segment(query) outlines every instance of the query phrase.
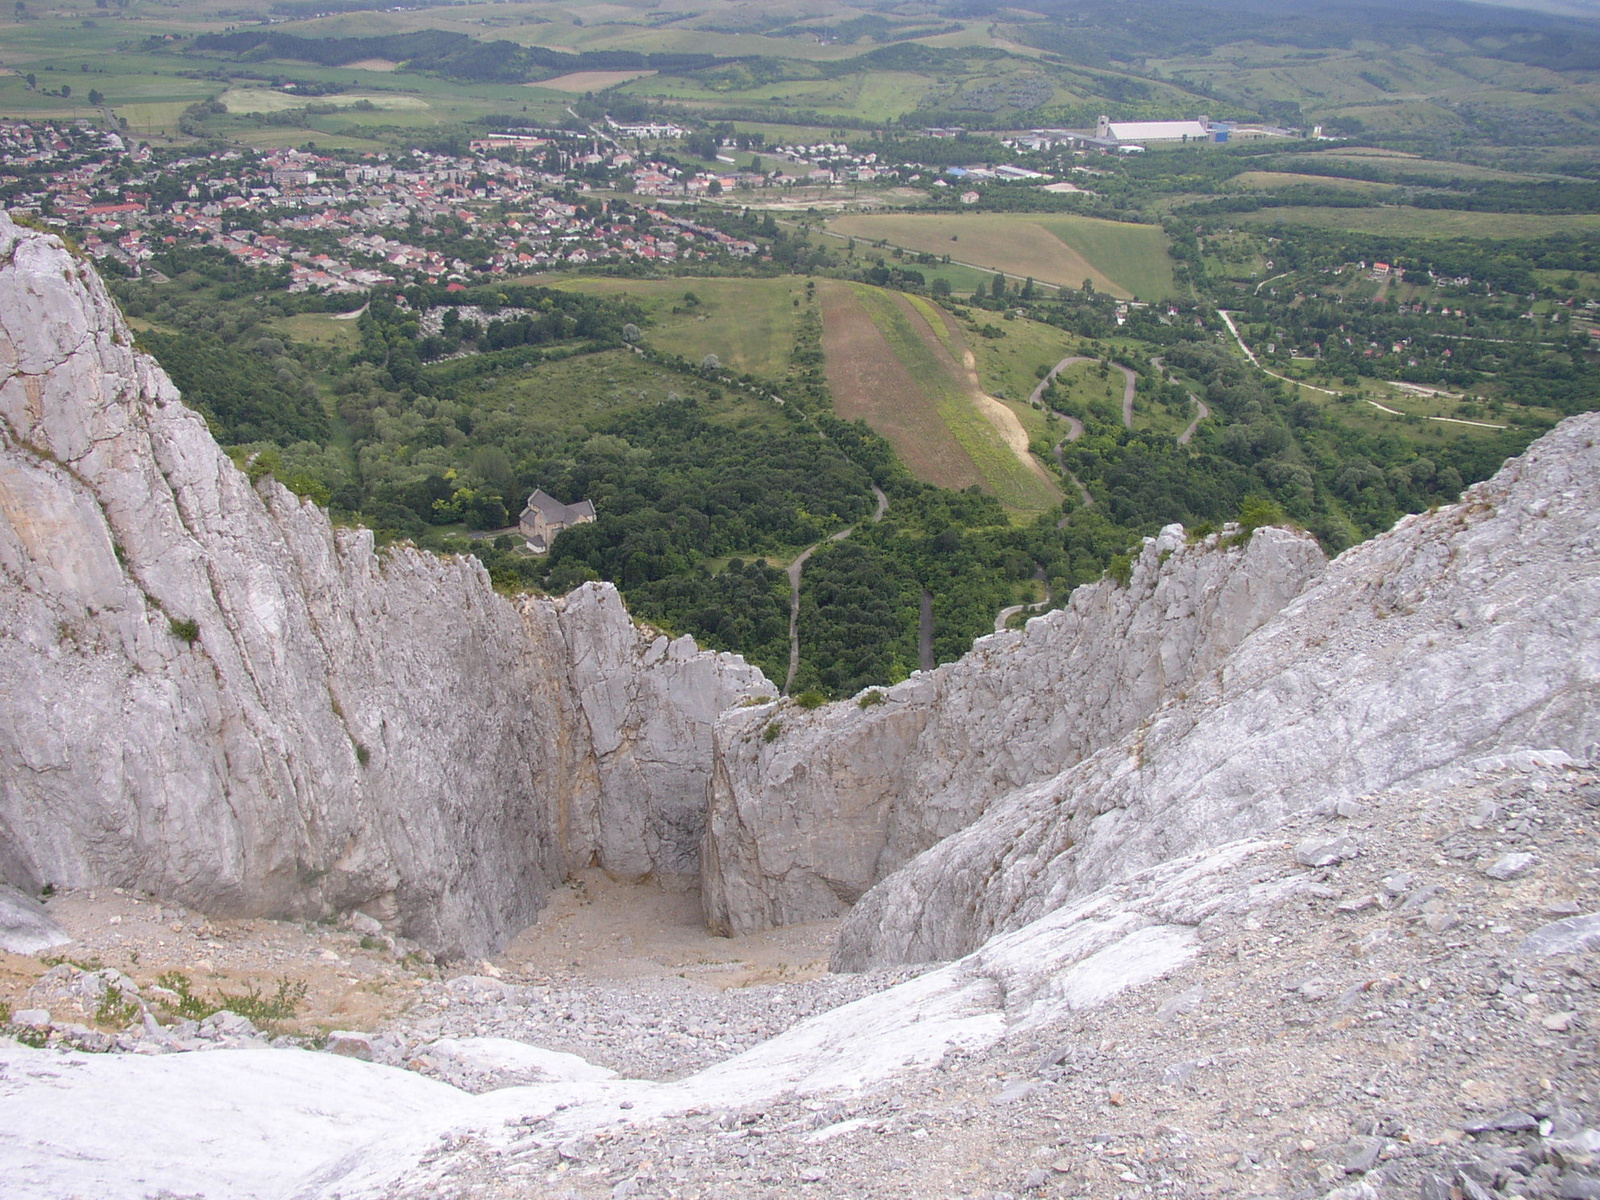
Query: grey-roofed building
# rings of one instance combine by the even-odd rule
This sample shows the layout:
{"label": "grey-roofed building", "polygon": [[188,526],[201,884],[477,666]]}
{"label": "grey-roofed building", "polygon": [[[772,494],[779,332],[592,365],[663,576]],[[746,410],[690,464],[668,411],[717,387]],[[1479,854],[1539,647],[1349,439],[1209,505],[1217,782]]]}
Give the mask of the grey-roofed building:
{"label": "grey-roofed building", "polygon": [[546,553],[555,536],[563,530],[575,525],[594,522],[597,517],[593,503],[586,499],[568,506],[541,490],[537,488],[529,499],[519,519],[519,529],[534,553]]}

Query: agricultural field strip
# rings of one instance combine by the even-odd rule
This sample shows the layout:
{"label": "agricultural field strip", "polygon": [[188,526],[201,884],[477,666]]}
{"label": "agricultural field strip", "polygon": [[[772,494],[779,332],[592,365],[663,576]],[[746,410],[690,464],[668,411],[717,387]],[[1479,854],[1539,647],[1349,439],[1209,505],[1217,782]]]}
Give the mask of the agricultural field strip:
{"label": "agricultural field strip", "polygon": [[875,290],[842,282],[826,282],[820,289],[824,324],[823,343],[826,376],[839,415],[846,420],[863,419],[894,446],[896,452],[915,477],[932,484],[958,490],[984,480],[980,468],[935,412],[927,413],[928,391],[896,352],[867,307]]}
{"label": "agricultural field strip", "polygon": [[[948,325],[942,338],[924,314],[898,294],[861,284],[845,284],[862,316],[853,319],[837,299],[829,307],[833,322],[864,318],[873,328],[849,330],[850,348],[844,352],[838,339],[846,332],[834,325],[828,375],[843,417],[862,416],[892,442],[917,477],[946,486],[964,487],[962,460],[971,465],[972,481],[981,483],[1011,509],[1033,513],[1060,501],[1052,480],[1029,455],[1026,465],[979,400],[979,390],[945,341],[958,336]],[[905,404],[917,400],[931,408],[932,421],[918,420]],[[869,374],[861,356],[887,354],[891,359]],[[915,396],[885,394],[882,384],[896,379]],[[853,402],[851,392],[866,391]],[[847,352],[855,361],[839,361]],[[948,437],[948,450],[938,447]]]}
{"label": "agricultural field strip", "polygon": [[827,232],[871,243],[883,241],[909,251],[944,258],[962,237],[962,264],[1015,279],[1031,278],[1040,283],[1077,288],[1086,277],[1110,294],[1128,300],[1140,295],[1149,301],[1171,293],[1173,282],[1165,235],[1158,227],[1068,215],[972,214],[906,214],[888,215],[866,214],[841,216],[828,224]]}
{"label": "agricultural field strip", "polygon": [[1372,208],[1340,208],[1318,207],[1276,208],[1237,214],[1232,218],[1244,226],[1295,225],[1360,233],[1429,239],[1546,237],[1563,233],[1600,232],[1600,214],[1531,214],[1424,209],[1397,205]]}
{"label": "agricultural field strip", "polygon": [[[934,322],[902,293],[887,293],[898,317],[907,323],[911,334],[932,356],[940,375],[957,385],[957,395],[940,388],[934,394],[942,417],[981,468],[987,462],[993,462],[996,438],[1010,463],[1003,471],[984,471],[985,477],[1002,500],[1017,508],[1039,507],[1020,499],[1038,491],[1017,478],[1017,467],[1054,494],[1055,483],[1028,450],[1028,437],[1016,415],[1003,402],[983,392],[975,367],[975,360],[950,316],[936,307],[935,315],[942,330],[935,329]],[[915,344],[891,336],[890,343],[901,354],[918,352]]]}
{"label": "agricultural field strip", "polygon": [[[952,256],[947,265],[966,268],[990,276],[1000,274],[1010,280],[1021,282],[1027,277],[1013,272],[1000,270],[992,266],[958,259]],[[817,231],[826,236],[845,241],[855,240],[850,235],[838,233],[824,227]],[[1035,279],[1035,284],[1053,291],[1058,291],[1063,286],[1040,279]],[[920,253],[911,247],[900,245],[889,239],[886,245],[914,253]]]}

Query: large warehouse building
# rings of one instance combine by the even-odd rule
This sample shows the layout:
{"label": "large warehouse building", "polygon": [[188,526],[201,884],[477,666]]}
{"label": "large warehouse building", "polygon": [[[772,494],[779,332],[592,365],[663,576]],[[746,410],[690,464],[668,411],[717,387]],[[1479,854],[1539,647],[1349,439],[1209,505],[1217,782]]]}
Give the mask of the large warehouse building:
{"label": "large warehouse building", "polygon": [[1124,144],[1140,144],[1154,142],[1226,142],[1232,127],[1229,123],[1212,123],[1206,116],[1195,120],[1116,122],[1101,115],[1096,130],[1097,138]]}

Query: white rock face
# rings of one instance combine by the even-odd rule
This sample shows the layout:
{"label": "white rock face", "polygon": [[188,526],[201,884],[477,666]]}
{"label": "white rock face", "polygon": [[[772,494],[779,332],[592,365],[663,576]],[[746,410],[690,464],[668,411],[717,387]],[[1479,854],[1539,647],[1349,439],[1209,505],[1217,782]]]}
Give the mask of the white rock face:
{"label": "white rock face", "polygon": [[0,885],[0,950],[13,954],[36,954],[53,947],[69,943],[72,939],[50,917],[40,903],[14,888]]}
{"label": "white rock face", "polygon": [[[530,921],[547,889],[571,864],[593,862],[631,877],[692,873],[703,811],[712,716],[746,694],[774,691],[761,673],[734,656],[704,654],[633,627],[613,590],[592,584],[564,600],[505,600],[473,559],[444,560],[406,547],[375,552],[368,531],[331,528],[325,514],[269,480],[253,488],[132,338],[96,276],[52,238],[22,230],[0,213],[0,832],[0,880],[22,887],[116,885],[140,888],[204,911],[229,915],[309,916],[358,907],[445,955],[484,953]],[[626,799],[631,819],[613,819]]]}
{"label": "white rock face", "polygon": [[[710,823],[704,850],[704,895],[711,929],[733,935],[837,915],[879,881],[925,849],[972,823],[996,799],[1032,782],[1049,778],[1139,726],[1163,703],[1198,686],[1244,638],[1301,592],[1326,566],[1321,551],[1310,537],[1278,529],[1261,529],[1242,547],[1223,548],[1217,535],[1189,546],[1179,525],[1146,542],[1125,588],[1109,580],[1078,588],[1066,608],[1032,619],[1023,631],[984,636],[964,658],[884,691],[881,704],[864,707],[852,699],[807,713],[790,704],[728,711],[717,726]],[[782,731],[771,743],[762,734],[771,721]]]}
{"label": "white rock face", "polygon": [[286,1183],[406,1126],[436,1122],[446,1114],[465,1115],[470,1096],[417,1074],[338,1056],[290,1050],[229,1050],[184,1055],[178,1087],[167,1057],[32,1050],[9,1040],[0,1042],[0,1065],[30,1099],[6,1105],[6,1135],[0,1154],[7,1196],[37,1200],[78,1195],[134,1200],[160,1193],[234,1200],[275,1200],[285,1194]]}
{"label": "white rock face", "polygon": [[[847,1094],[936,1063],[953,1052],[982,1050],[1012,1032],[1055,1022],[1179,970],[1200,952],[1194,924],[1222,908],[1246,909],[1279,898],[1304,883],[1298,875],[1266,891],[1255,885],[1261,864],[1279,853],[1273,844],[1246,841],[1168,865],[1053,914],[964,960],[807,1020],[720,1064],[673,1083],[620,1079],[570,1056],[488,1038],[437,1042],[423,1051],[546,1077],[549,1081],[502,1088],[474,1097],[402,1069],[298,1050],[230,1050],[152,1057],[35,1050],[0,1040],[0,1067],[21,1085],[0,1093],[0,1168],[18,1198],[44,1200],[79,1190],[112,1200],[141,1200],[153,1184],[208,1197],[383,1198],[404,1184],[429,1195],[428,1168],[444,1139],[471,1138],[499,1151],[515,1138],[551,1147],[598,1130],[661,1120],[676,1114],[758,1104],[782,1096]],[[261,1078],[248,1106],[236,1103],[241,1072]],[[310,1132],[304,1122],[313,1106],[327,1127]],[[151,1093],[179,1098],[171,1105],[149,1105]]]}
{"label": "white rock face", "polygon": [[1571,418],[1450,508],[1404,519],[1393,530],[1340,555],[1312,587],[1246,640],[1187,696],[1175,697],[1140,728],[1052,778],[1017,791],[867,893],[842,929],[833,962],[842,969],[957,957],[1109,882],[1222,839],[1252,836],[1299,810],[1333,805],[1479,757],[1546,749],[1593,760],[1600,743],[1600,415]]}
{"label": "white rock face", "polygon": [[699,848],[704,831],[713,724],[720,712],[743,698],[774,694],[777,690],[760,671],[733,655],[702,652],[689,636],[672,640],[631,625],[615,587],[591,582],[555,604],[569,657],[566,674],[575,699],[588,752],[582,767],[593,764],[594,783],[564,815],[562,834],[569,868],[594,864],[630,880],[652,875],[668,886],[690,882],[699,875]]}

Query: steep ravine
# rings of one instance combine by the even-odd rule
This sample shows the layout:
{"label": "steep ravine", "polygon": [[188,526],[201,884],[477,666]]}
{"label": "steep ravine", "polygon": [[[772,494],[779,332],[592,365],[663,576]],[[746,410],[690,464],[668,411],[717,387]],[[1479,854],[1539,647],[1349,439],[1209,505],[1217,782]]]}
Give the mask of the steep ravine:
{"label": "steep ravine", "polygon": [[230,462],[154,362],[140,352],[97,277],[53,238],[20,229],[0,213],[0,816],[0,879],[23,887],[128,885],[219,915],[314,916],[359,907],[443,955],[481,954],[526,924],[569,865],[596,863],[627,877],[694,875],[703,815],[712,718],[729,703],[776,688],[739,658],[702,652],[633,626],[612,588],[591,584],[563,600],[511,601],[495,593],[475,560],[439,558],[404,547],[375,551],[369,532],[331,527],[324,513],[267,479],[256,487]]}
{"label": "steep ravine", "polygon": [[1031,620],[1024,630],[983,637],[964,658],[890,687],[808,712],[789,702],[732,710],[717,724],[710,821],[704,853],[704,898],[712,930],[735,934],[838,915],[875,883],[927,848],[972,823],[996,798],[1053,775],[1134,729],[1162,704],[1214,673],[1234,647],[1317,578],[1326,561],[1312,538],[1283,530],[1263,530],[1239,546],[1223,545],[1216,535],[1191,546],[1175,525],[1147,543],[1125,587],[1109,580],[1076,589],[1066,607]]}
{"label": "steep ravine", "polygon": [[[1600,415],[1570,419],[1471,492],[1325,564],[1304,537],[1262,529],[1242,545],[1190,544],[1175,527],[1147,543],[1126,585],[1082,588],[1067,608],[890,691],[806,714],[796,706],[737,706],[773,686],[741,662],[633,626],[612,588],[516,604],[494,593],[474,561],[376,551],[268,480],[254,488],[131,341],[96,279],[57,243],[0,221],[0,877],[63,884],[47,910],[0,890],[1,967],[33,980],[0,1041],[0,1175],[7,1195],[304,1199],[1236,1195],[1582,1197],[1600,1194],[1600,1094],[1593,1013],[1600,977]],[[576,975],[577,907],[586,907],[587,958],[626,940],[584,897],[581,877],[534,931],[538,955],[425,972],[361,917],[337,925],[208,920],[169,901],[217,913],[312,915],[356,907],[448,954],[479,954],[538,907],[549,882],[578,864],[671,881],[697,871],[717,723],[716,808],[703,841],[714,911],[759,923],[794,919],[861,890],[834,961],[842,967],[955,958],[925,972],[766,981],[731,998],[708,981],[745,963],[746,949],[679,947],[640,977]],[[220,989],[233,966],[319,972],[326,1012],[357,1020],[351,993],[412,1001],[375,1036],[330,1036],[326,1054],[284,1045],[228,1011],[189,1021],[160,971],[171,964]],[[15,961],[58,945],[107,969]],[[549,1044],[605,1054],[617,1078]]]}

